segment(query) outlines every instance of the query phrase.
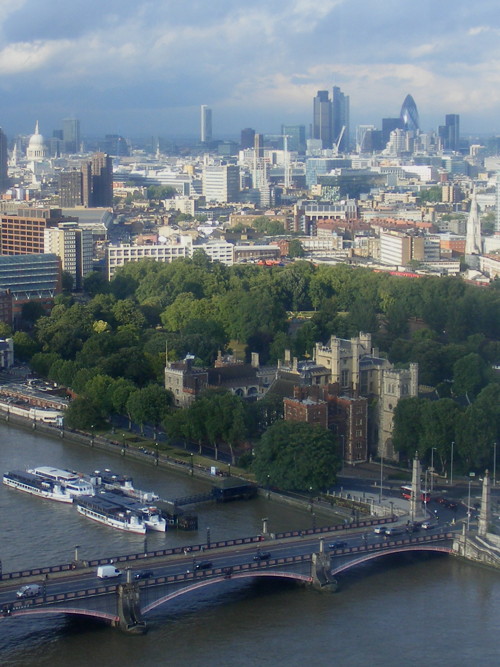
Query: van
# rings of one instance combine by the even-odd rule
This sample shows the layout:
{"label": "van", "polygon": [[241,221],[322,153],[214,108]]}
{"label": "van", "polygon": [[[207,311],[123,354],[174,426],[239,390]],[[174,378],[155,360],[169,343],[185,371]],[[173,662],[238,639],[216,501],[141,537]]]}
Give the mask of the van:
{"label": "van", "polygon": [[104,565],[97,568],[97,577],[101,579],[105,579],[118,577],[122,575],[122,571],[118,569],[113,565]]}
{"label": "van", "polygon": [[32,584],[28,585],[25,585],[18,589],[16,593],[17,598],[24,598],[35,597],[41,594],[41,586],[37,584]]}
{"label": "van", "polygon": [[406,532],[406,528],[401,526],[397,526],[393,527],[390,527],[386,528],[385,533],[386,536],[393,536],[405,533]]}

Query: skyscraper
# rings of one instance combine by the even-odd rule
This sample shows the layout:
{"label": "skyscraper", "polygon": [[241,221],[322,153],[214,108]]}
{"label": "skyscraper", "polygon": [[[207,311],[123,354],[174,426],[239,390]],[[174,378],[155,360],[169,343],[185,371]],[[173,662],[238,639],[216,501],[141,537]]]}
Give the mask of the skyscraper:
{"label": "skyscraper", "polygon": [[331,135],[333,144],[338,147],[339,152],[346,152],[349,147],[349,136],[350,130],[349,126],[350,112],[349,96],[345,95],[338,86],[334,86],[332,90],[332,131]]}
{"label": "skyscraper", "polygon": [[89,162],[83,162],[81,167],[82,179],[82,201],[84,206],[89,207],[111,207],[113,203],[113,177],[112,160],[110,156],[101,152],[93,154]]}
{"label": "skyscraper", "polygon": [[210,143],[212,140],[212,109],[205,105],[201,105],[201,125],[200,138],[202,143]]}
{"label": "skyscraper", "polygon": [[479,255],[482,251],[481,230],[480,221],[475,188],[474,189],[471,200],[470,210],[467,222],[466,235],[466,243],[465,252],[466,256],[471,255]]}
{"label": "skyscraper", "polygon": [[445,126],[439,126],[438,134],[441,140],[442,147],[444,150],[457,151],[459,147],[460,140],[459,121],[459,114],[447,114],[445,117]]}
{"label": "skyscraper", "polygon": [[80,149],[80,121],[76,119],[68,118],[62,120],[63,124],[62,135],[64,151],[66,153],[77,153]]}
{"label": "skyscraper", "polygon": [[401,108],[400,117],[404,130],[409,131],[419,131],[419,116],[416,104],[412,96],[409,93],[404,100]]}
{"label": "skyscraper", "polygon": [[328,91],[318,91],[313,103],[313,139],[322,140],[322,148],[332,148],[332,104],[329,98]]}
{"label": "skyscraper", "polygon": [[242,150],[253,148],[254,146],[255,130],[251,128],[245,128],[241,130],[240,146]]}
{"label": "skyscraper", "polygon": [[304,154],[306,147],[305,125],[282,125],[282,135],[286,135],[288,138],[287,145],[288,143],[288,150]]}
{"label": "skyscraper", "polygon": [[70,170],[72,171],[60,172],[59,177],[59,190],[60,206],[63,208],[74,208],[83,204],[82,179],[82,171],[78,170]]}
{"label": "skyscraper", "polygon": [[4,133],[0,127],[0,193],[5,192],[9,185],[8,178],[8,160],[7,139]]}

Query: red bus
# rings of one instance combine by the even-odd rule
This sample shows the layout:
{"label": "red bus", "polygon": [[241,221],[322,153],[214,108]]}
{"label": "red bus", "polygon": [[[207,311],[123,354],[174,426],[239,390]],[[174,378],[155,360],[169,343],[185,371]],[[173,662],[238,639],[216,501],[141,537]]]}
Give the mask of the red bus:
{"label": "red bus", "polygon": [[[409,500],[411,499],[412,491],[412,485],[403,485],[400,487],[401,495],[402,497]],[[430,501],[430,493],[427,491],[421,491],[421,502],[426,503]]]}

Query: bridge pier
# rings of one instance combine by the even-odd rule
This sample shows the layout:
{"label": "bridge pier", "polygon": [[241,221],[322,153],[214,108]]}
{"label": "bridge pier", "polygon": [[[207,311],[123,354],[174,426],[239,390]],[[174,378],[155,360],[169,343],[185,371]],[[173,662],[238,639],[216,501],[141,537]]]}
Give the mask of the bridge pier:
{"label": "bridge pier", "polygon": [[330,573],[331,568],[330,557],[321,549],[319,553],[313,553],[311,565],[312,587],[317,590],[324,592],[335,592],[338,587],[338,582]]}
{"label": "bridge pier", "polygon": [[137,583],[126,582],[128,583],[118,585],[117,594],[117,603],[120,629],[131,634],[144,634],[146,631],[146,624],[142,617],[140,607],[140,602],[139,587]]}

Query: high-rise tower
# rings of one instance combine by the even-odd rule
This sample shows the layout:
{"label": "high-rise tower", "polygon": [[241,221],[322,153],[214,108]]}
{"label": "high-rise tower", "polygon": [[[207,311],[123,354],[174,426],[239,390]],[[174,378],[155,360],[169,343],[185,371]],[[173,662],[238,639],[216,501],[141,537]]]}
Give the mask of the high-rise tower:
{"label": "high-rise tower", "polygon": [[482,252],[480,219],[479,215],[475,187],[474,189],[471,200],[470,210],[467,222],[466,235],[466,240],[465,255],[478,255]]}
{"label": "high-rise tower", "polygon": [[419,130],[419,116],[416,104],[412,96],[408,94],[405,99],[401,108],[400,117],[401,121],[403,125],[403,129],[409,131],[415,131],[415,132]]}
{"label": "high-rise tower", "polygon": [[7,140],[6,136],[0,127],[0,193],[5,192],[9,185],[8,178],[8,159]]}
{"label": "high-rise tower", "polygon": [[349,136],[350,130],[349,126],[350,110],[350,102],[349,97],[344,94],[339,87],[334,86],[332,90],[332,143],[337,147],[340,152],[346,152],[349,147]]}
{"label": "high-rise tower", "polygon": [[445,126],[439,126],[439,136],[444,150],[456,151],[459,147],[460,138],[459,125],[459,114],[447,114],[445,117]]}
{"label": "high-rise tower", "polygon": [[322,141],[322,148],[332,148],[332,104],[329,98],[328,91],[318,91],[313,103],[313,139],[318,139]]}
{"label": "high-rise tower", "polygon": [[80,121],[76,119],[68,118],[62,120],[63,126],[62,132],[63,144],[64,153],[77,153],[80,149]]}
{"label": "high-rise tower", "polygon": [[205,105],[201,105],[201,117],[200,138],[202,143],[210,143],[212,140],[212,109]]}

